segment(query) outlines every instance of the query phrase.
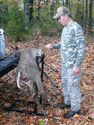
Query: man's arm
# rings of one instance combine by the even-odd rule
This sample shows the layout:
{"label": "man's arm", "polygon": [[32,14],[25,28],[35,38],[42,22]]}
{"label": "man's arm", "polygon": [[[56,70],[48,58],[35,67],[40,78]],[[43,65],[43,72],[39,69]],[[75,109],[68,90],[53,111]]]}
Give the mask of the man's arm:
{"label": "man's arm", "polygon": [[80,26],[76,31],[75,36],[76,43],[77,45],[77,56],[76,61],[74,65],[73,72],[73,74],[79,73],[80,67],[83,61],[83,60],[85,53],[85,49],[86,49],[84,37],[83,32]]}
{"label": "man's arm", "polygon": [[51,48],[56,49],[60,49],[61,43],[59,43],[52,45],[53,44],[48,44],[44,47],[48,49],[53,49]]}
{"label": "man's arm", "polygon": [[82,30],[83,29],[78,29],[75,35],[77,35],[74,37],[76,37],[77,51],[77,58],[75,64],[76,67],[80,67],[80,66],[83,61],[83,60],[85,53],[85,49],[86,49],[84,37]]}

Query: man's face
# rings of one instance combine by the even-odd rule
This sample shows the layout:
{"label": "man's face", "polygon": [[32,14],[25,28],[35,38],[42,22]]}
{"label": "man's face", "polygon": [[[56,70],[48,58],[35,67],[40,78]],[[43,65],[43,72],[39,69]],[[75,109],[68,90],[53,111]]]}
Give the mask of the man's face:
{"label": "man's face", "polygon": [[58,22],[62,24],[64,26],[66,26],[68,21],[68,17],[66,13],[65,15],[63,15],[58,18]]}

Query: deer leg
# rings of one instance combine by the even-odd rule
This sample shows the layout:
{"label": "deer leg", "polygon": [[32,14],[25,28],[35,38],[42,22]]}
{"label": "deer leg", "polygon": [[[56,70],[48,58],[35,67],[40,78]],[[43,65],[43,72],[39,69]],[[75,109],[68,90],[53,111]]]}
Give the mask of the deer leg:
{"label": "deer leg", "polygon": [[38,96],[38,90],[37,85],[34,81],[34,90],[36,93],[35,100],[38,105],[40,108],[44,116],[45,114],[46,116],[46,113],[42,106],[41,107],[40,101],[40,99],[39,101],[37,94]]}
{"label": "deer leg", "polygon": [[39,102],[39,100],[37,96],[35,97],[36,101],[36,102],[40,108],[43,114],[43,115],[47,115],[45,111]]}

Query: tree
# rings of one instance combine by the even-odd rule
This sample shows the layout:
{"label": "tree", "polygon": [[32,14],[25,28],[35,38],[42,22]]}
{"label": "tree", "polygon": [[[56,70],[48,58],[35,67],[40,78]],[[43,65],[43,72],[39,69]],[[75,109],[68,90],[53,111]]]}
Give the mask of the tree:
{"label": "tree", "polygon": [[30,24],[30,0],[24,0],[24,11],[25,23],[25,27],[27,30],[28,26],[29,22]]}
{"label": "tree", "polygon": [[93,11],[93,0],[90,0],[89,5],[89,28],[91,35],[92,33],[92,28],[93,16],[92,18],[93,14],[92,15]]}
{"label": "tree", "polygon": [[25,28],[27,29],[29,24],[33,17],[32,15],[33,11],[33,0],[23,0],[24,4],[24,10],[25,24]]}
{"label": "tree", "polygon": [[30,22],[32,20],[33,16],[32,17],[33,9],[33,0],[30,0]]}
{"label": "tree", "polygon": [[87,25],[88,21],[88,0],[86,0],[86,6],[85,19],[85,35],[86,33],[87,27],[88,23]]}

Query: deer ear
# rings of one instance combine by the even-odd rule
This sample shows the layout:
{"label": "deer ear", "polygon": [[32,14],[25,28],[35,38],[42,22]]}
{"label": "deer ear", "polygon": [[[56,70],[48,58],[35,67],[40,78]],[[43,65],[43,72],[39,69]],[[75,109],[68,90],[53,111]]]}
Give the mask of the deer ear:
{"label": "deer ear", "polygon": [[15,48],[15,50],[18,50],[19,49],[16,45]]}

